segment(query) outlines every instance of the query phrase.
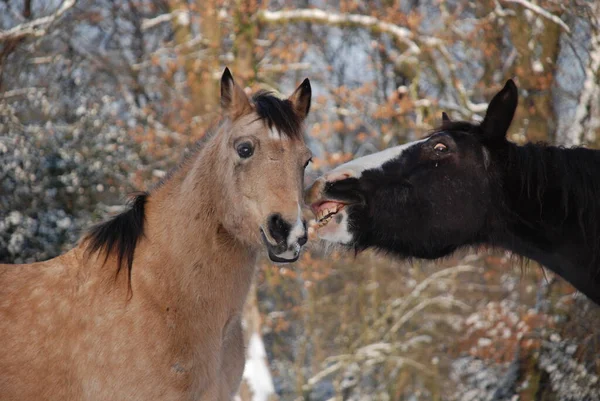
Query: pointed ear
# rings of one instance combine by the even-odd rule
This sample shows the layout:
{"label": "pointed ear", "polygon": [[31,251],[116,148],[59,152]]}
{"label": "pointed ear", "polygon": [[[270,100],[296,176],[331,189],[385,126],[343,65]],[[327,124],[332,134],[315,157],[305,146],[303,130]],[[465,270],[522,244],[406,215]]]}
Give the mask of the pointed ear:
{"label": "pointed ear", "polygon": [[481,124],[482,131],[486,139],[497,139],[505,137],[513,118],[518,102],[518,90],[512,79],[509,79],[501,91],[497,93],[491,101],[486,112],[485,118]]}
{"label": "pointed ear", "polygon": [[451,120],[446,112],[442,112],[442,122],[445,123],[451,122]]}
{"label": "pointed ear", "polygon": [[233,120],[250,113],[253,109],[249,100],[243,89],[235,83],[231,74],[228,68],[225,68],[221,80],[221,105],[224,111],[228,113]]}
{"label": "pointed ear", "polygon": [[312,92],[310,82],[308,78],[306,78],[288,99],[291,103],[297,115],[303,120],[305,119],[308,114],[310,109]]}

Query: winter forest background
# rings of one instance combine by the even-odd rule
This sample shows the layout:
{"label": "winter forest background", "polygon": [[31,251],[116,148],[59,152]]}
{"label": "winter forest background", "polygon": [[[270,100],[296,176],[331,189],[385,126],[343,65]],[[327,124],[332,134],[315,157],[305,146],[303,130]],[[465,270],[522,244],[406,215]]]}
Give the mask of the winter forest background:
{"label": "winter forest background", "polygon": [[[594,147],[600,146],[600,0],[568,0],[82,0],[0,0],[0,263],[26,263],[50,258],[71,248],[85,228],[121,210],[126,193],[149,188],[170,170],[218,118],[219,76],[228,65],[237,81],[252,89],[267,88],[288,95],[305,76],[311,79],[314,101],[306,130],[315,160],[307,171],[308,183],[323,171],[346,160],[424,136],[441,121],[441,110],[456,119],[479,120],[491,97],[509,77],[517,77],[521,99],[509,137],[514,142],[537,141]],[[486,400],[600,400],[600,309],[536,263],[516,264],[509,254],[488,249],[460,253],[439,263],[402,262],[369,252],[355,256],[319,244],[313,234],[308,249],[297,264],[281,267],[263,260],[246,312],[250,358],[240,400]]]}

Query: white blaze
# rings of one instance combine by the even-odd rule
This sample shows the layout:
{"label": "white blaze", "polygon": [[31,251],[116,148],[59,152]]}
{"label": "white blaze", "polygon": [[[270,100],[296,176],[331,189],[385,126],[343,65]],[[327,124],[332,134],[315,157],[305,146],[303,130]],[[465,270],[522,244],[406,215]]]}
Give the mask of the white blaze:
{"label": "white blaze", "polygon": [[[427,138],[399,145],[376,153],[355,159],[339,166],[327,173],[324,177],[325,181],[330,182],[341,180],[347,178],[360,178],[364,171],[377,169],[381,169],[384,164],[401,156],[404,151],[413,146],[428,140]],[[348,212],[343,208],[331,221],[324,226],[318,229],[318,236],[322,239],[335,243],[344,244],[351,244],[353,241],[353,236],[350,231]]]}
{"label": "white blaze", "polygon": [[428,138],[423,139],[386,149],[382,151],[358,158],[337,167],[325,175],[326,181],[334,181],[345,178],[360,178],[363,172],[367,170],[377,169],[381,168],[387,162],[397,158],[407,149],[421,142],[425,142]]}
{"label": "white blaze", "polygon": [[278,129],[274,126],[269,130],[269,138],[274,139],[281,139],[283,138],[281,134]]}

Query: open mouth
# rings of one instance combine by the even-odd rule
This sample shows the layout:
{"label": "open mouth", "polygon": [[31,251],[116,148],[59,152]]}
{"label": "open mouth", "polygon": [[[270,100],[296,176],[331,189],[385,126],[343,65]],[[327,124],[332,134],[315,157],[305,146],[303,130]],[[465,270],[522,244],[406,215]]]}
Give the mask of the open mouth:
{"label": "open mouth", "polygon": [[262,239],[264,243],[267,248],[269,258],[272,262],[279,263],[291,263],[297,261],[299,257],[300,253],[301,246],[298,244],[292,244],[292,247],[288,247],[286,243],[282,243],[274,245],[270,241],[265,233],[265,231],[261,228],[260,230]]}
{"label": "open mouth", "polygon": [[334,216],[345,208],[346,204],[340,202],[328,200],[328,201],[317,202],[311,206],[316,217],[318,228],[321,228],[327,225],[334,217]]}

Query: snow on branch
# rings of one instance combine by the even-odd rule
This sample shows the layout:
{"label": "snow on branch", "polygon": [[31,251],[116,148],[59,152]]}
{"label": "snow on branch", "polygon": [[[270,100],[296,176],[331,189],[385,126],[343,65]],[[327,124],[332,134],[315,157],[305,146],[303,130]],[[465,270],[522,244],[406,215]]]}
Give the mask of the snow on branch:
{"label": "snow on branch", "polygon": [[[355,26],[369,29],[376,32],[381,32],[389,34],[399,41],[405,44],[410,52],[414,54],[420,54],[421,50],[419,46],[416,42],[417,38],[413,32],[407,28],[383,21],[372,16],[356,14],[349,14],[345,13],[341,14],[318,9],[296,9],[292,10],[274,11],[262,10],[257,13],[256,17],[263,23],[280,24],[288,22],[296,22],[305,21],[317,24],[336,26]],[[419,38],[425,44],[430,46],[440,41],[439,39],[430,37]]]}
{"label": "snow on branch", "polygon": [[189,25],[189,16],[186,10],[176,10],[169,13],[162,14],[153,18],[147,19],[143,19],[141,26],[141,29],[144,31],[159,25],[166,22],[170,22],[177,19],[178,24],[185,26]]}
{"label": "snow on branch", "polygon": [[34,87],[30,87],[28,88],[21,88],[15,89],[1,93],[0,94],[0,99],[6,99],[15,97],[28,96],[39,94],[46,94],[46,88]]}
{"label": "snow on branch", "polygon": [[420,312],[431,305],[435,305],[446,308],[457,307],[463,310],[470,310],[470,305],[458,300],[451,296],[435,296],[437,297],[425,299],[414,307],[403,314],[401,318],[395,323],[384,337],[384,339],[390,338],[390,335],[396,332],[407,322]]}
{"label": "snow on branch", "polygon": [[30,21],[16,26],[10,29],[4,31],[0,31],[0,42],[19,39],[29,36],[38,37],[43,36],[46,32],[47,28],[67,11],[75,5],[76,0],[65,0],[57,10],[53,14]]}
{"label": "snow on branch", "polygon": [[526,0],[504,0],[505,2],[510,3],[514,3],[519,4],[533,12],[557,24],[563,28],[567,33],[571,33],[571,31],[567,24],[557,16],[549,12],[543,8]]}

